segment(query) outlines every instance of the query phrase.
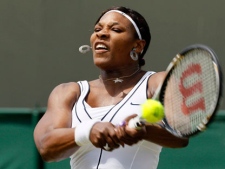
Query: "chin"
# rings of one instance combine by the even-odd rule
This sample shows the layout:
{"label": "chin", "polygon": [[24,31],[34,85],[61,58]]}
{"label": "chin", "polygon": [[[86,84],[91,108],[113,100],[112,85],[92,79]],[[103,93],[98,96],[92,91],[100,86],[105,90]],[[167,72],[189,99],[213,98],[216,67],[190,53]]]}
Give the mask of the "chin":
{"label": "chin", "polygon": [[94,64],[101,69],[109,68],[110,62],[103,58],[95,58],[94,60]]}

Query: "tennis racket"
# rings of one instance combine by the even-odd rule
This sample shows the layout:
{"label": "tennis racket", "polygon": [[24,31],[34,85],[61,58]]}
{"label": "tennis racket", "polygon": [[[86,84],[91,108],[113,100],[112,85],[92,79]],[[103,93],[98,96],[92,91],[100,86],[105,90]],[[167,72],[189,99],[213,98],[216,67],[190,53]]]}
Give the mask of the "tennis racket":
{"label": "tennis racket", "polygon": [[[164,107],[164,118],[159,124],[173,134],[179,137],[189,137],[198,133],[201,131],[205,130],[206,127],[213,118],[217,110],[222,93],[222,72],[216,55],[212,49],[207,46],[200,44],[196,44],[187,47],[181,52],[174,57],[172,61],[169,65],[166,70],[167,74],[163,82],[157,89],[152,99],[156,99],[162,103]],[[129,126],[136,128],[144,123],[139,117],[135,117],[137,119],[129,121]]]}

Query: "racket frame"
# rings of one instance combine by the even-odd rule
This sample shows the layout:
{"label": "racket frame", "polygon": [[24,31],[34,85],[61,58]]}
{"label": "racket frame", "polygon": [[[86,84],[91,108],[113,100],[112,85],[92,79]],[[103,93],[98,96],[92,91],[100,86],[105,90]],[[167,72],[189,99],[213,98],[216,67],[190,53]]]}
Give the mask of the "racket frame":
{"label": "racket frame", "polygon": [[167,84],[171,74],[175,68],[177,63],[178,63],[185,57],[184,55],[192,50],[198,49],[202,49],[205,50],[210,53],[212,60],[214,63],[216,67],[218,74],[217,72],[218,78],[218,87],[219,93],[217,98],[217,102],[214,109],[213,108],[213,112],[211,116],[204,120],[196,127],[199,129],[194,132],[189,134],[182,134],[178,131],[173,129],[169,124],[167,121],[166,117],[166,113],[164,118],[159,125],[167,130],[174,135],[178,137],[189,137],[195,135],[200,132],[205,130],[208,125],[213,121],[213,117],[214,117],[218,109],[219,105],[220,102],[219,102],[222,95],[223,87],[222,88],[223,81],[222,70],[217,57],[215,53],[212,49],[205,45],[201,44],[195,44],[187,47],[178,54],[173,59],[168,66],[166,70],[166,75],[161,85],[157,88],[155,93],[152,99],[154,99],[160,101],[164,106],[164,92],[166,88]]}

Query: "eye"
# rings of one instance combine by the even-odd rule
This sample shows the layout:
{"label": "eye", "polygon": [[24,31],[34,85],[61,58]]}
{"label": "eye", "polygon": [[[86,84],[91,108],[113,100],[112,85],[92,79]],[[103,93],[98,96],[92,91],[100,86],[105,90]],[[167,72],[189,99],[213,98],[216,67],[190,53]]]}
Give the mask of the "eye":
{"label": "eye", "polygon": [[112,30],[118,33],[122,32],[122,30],[118,28],[112,28]]}
{"label": "eye", "polygon": [[94,30],[94,32],[98,32],[102,29],[99,27],[95,27]]}

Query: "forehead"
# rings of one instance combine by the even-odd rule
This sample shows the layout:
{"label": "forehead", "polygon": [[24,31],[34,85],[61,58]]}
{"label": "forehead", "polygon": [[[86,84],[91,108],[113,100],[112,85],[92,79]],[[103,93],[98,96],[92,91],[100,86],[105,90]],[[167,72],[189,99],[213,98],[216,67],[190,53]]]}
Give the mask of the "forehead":
{"label": "forehead", "polygon": [[99,21],[99,23],[116,23],[120,25],[123,25],[128,27],[129,25],[129,28],[132,24],[126,17],[119,13],[115,12],[112,11],[112,12],[107,13],[103,15]]}

